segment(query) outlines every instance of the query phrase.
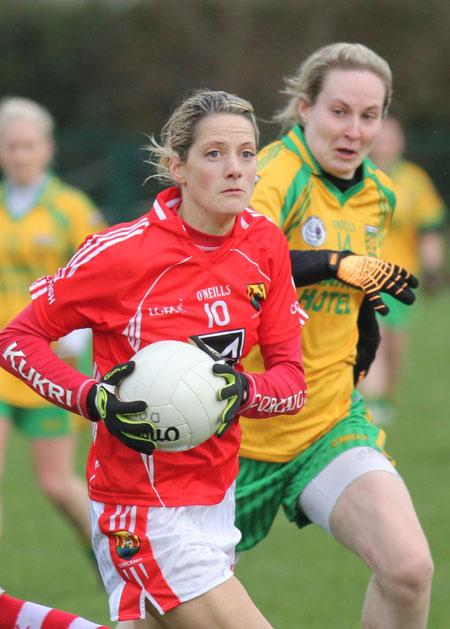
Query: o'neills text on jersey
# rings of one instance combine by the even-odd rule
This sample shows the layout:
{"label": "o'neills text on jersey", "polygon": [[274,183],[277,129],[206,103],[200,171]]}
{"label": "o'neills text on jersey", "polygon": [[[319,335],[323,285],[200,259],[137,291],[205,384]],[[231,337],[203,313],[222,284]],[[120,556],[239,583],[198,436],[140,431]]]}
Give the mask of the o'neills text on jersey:
{"label": "o'neills text on jersey", "polygon": [[14,370],[20,375],[22,380],[29,381],[31,386],[42,396],[50,401],[58,403],[65,406],[71,406],[72,394],[72,390],[67,390],[45,378],[37,371],[32,367],[27,364],[26,355],[21,349],[17,350],[17,343],[13,341],[6,349],[2,355],[3,358],[9,362]]}
{"label": "o'neills text on jersey", "polygon": [[231,291],[230,285],[220,286],[214,286],[203,289],[197,291],[197,297],[198,301],[202,301],[219,297],[222,297],[230,295]]}

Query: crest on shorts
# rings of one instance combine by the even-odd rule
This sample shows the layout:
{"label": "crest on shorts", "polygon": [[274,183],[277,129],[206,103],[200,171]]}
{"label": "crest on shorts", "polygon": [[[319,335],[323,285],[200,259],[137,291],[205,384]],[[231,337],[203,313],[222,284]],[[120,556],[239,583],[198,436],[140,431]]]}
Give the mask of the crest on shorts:
{"label": "crest on shorts", "polygon": [[119,557],[126,560],[130,559],[139,551],[140,547],[140,540],[138,536],[128,531],[124,530],[113,532],[116,540],[116,550]]}
{"label": "crest on shorts", "polygon": [[254,284],[247,284],[247,293],[251,303],[258,312],[260,309],[260,301],[266,300],[267,294],[266,288],[264,283],[258,283]]}

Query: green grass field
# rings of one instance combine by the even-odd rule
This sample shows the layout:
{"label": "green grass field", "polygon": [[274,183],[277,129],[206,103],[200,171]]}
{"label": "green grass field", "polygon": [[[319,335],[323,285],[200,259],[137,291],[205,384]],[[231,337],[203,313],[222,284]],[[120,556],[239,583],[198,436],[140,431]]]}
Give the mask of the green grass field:
{"label": "green grass field", "polygon": [[[398,397],[398,419],[388,430],[387,449],[395,459],[410,489],[434,556],[435,574],[429,629],[447,629],[450,625],[450,454],[450,397],[448,381],[450,350],[450,297],[449,293],[424,300],[415,307],[415,322],[403,381]],[[243,555],[237,569],[237,574],[276,629],[356,629],[369,572],[356,557],[340,547],[317,527],[310,526],[300,532],[279,516],[268,538],[255,549]],[[26,442],[15,433],[10,443],[3,491],[4,509],[4,529],[0,547],[0,585],[13,595],[78,613],[98,622],[109,623],[107,600],[93,568],[75,536],[62,519],[37,492],[29,462]],[[79,469],[82,474],[89,438],[89,431],[82,431],[79,445]]]}

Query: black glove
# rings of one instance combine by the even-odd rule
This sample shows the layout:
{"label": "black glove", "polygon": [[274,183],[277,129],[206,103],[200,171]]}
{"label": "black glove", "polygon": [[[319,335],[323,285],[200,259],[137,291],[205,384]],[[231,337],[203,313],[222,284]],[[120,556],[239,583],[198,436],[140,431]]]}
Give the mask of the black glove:
{"label": "black glove", "polygon": [[116,395],[116,388],[122,379],[130,374],[135,369],[135,363],[131,361],[116,366],[106,373],[101,382],[93,386],[90,390],[87,397],[87,410],[94,421],[103,420],[109,432],[123,443],[134,450],[148,455],[152,454],[157,445],[153,438],[155,427],[151,421],[143,421],[139,422],[132,419],[127,419],[127,415],[132,415],[143,413],[148,409],[145,401],[134,401],[128,402],[120,401]]}
{"label": "black glove", "polygon": [[329,279],[336,278],[349,285],[358,288],[366,293],[376,311],[382,315],[388,314],[389,309],[381,299],[380,292],[387,293],[403,303],[412,304],[415,300],[415,295],[411,289],[418,287],[419,283],[416,277],[400,266],[385,261],[381,259],[362,255],[357,255],[350,251],[324,250],[291,250],[290,254],[293,278],[296,287],[301,287]]}
{"label": "black glove", "polygon": [[333,252],[330,258],[330,267],[336,266],[336,278],[351,286],[361,289],[371,302],[375,311],[384,316],[388,314],[389,309],[382,300],[380,292],[386,293],[403,303],[409,305],[415,301],[415,295],[411,289],[418,287],[419,283],[417,278],[402,267],[378,258],[360,255],[348,255],[348,252]]}
{"label": "black glove", "polygon": [[206,345],[200,337],[196,336],[190,336],[189,340],[207,354],[215,361],[212,367],[213,373],[218,376],[225,378],[226,384],[220,388],[218,394],[220,400],[227,400],[227,404],[220,417],[221,422],[216,432],[217,437],[221,437],[231,425],[240,407],[248,398],[249,384],[246,376],[242,373],[237,371],[230,365],[225,363],[224,359],[216,352]]}
{"label": "black glove", "polygon": [[381,339],[378,323],[374,310],[367,296],[365,297],[359,310],[358,323],[359,338],[358,340],[356,357],[354,367],[354,383],[357,387],[367,374],[371,365],[375,358],[377,349],[380,343]]}

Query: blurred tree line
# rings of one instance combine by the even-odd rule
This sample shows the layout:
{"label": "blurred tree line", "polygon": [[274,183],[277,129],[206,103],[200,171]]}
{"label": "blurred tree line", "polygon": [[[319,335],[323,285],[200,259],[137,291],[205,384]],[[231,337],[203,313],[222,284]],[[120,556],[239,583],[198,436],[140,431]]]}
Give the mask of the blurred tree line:
{"label": "blurred tree line", "polygon": [[142,185],[150,171],[142,148],[149,134],[158,134],[175,100],[186,91],[199,86],[232,91],[252,101],[261,120],[262,142],[275,138],[279,128],[266,122],[284,102],[280,92],[283,76],[293,73],[304,57],[318,47],[334,41],[359,41],[374,49],[390,63],[394,76],[393,110],[402,119],[408,131],[409,155],[427,168],[450,205],[450,110],[445,104],[450,101],[449,59],[450,51],[448,0],[340,0],[124,0],[0,0],[0,57],[2,61],[0,96],[20,95],[35,99],[49,108],[57,121],[59,150],[55,169],[89,192],[113,222],[145,211],[154,192],[151,184]]}

